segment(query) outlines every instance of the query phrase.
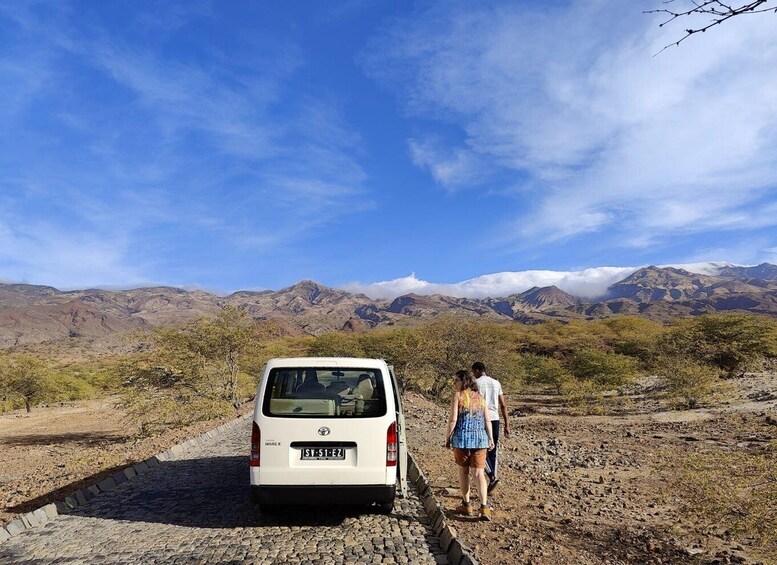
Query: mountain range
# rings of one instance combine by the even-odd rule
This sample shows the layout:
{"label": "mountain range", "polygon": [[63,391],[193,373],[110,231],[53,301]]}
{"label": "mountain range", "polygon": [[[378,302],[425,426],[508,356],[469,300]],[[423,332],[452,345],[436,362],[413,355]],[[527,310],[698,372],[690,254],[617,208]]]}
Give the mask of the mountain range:
{"label": "mountain range", "polygon": [[356,294],[324,286],[312,281],[303,281],[279,291],[239,291],[224,297],[200,290],[190,291],[172,287],[157,287],[118,291],[96,289],[61,291],[52,287],[24,284],[0,284],[0,348],[74,338],[99,339],[195,319],[213,312],[217,308],[232,304],[256,320],[273,320],[277,331],[283,335],[318,334],[329,331],[361,331],[378,326],[399,326],[443,316],[537,323],[549,320],[597,319],[619,315],[636,315],[659,321],[719,311],[740,310],[777,316],[777,265],[765,263],[754,267],[726,266],[715,276],[697,274],[678,268],[644,267],[609,287],[605,295],[595,300],[584,300],[554,286],[536,287],[506,297],[477,299],[437,295],[406,294],[391,300],[374,300],[363,294]]}

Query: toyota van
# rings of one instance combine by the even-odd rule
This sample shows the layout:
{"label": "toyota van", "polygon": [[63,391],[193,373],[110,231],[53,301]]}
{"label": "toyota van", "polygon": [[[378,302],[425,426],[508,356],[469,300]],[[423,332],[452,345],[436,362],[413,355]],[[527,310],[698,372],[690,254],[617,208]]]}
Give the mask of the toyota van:
{"label": "toyota van", "polygon": [[266,364],[258,386],[251,434],[250,479],[252,501],[267,510],[277,505],[311,504],[318,503],[340,505],[374,505],[378,512],[388,513],[392,510],[398,484],[402,495],[407,496],[406,470],[407,462],[404,420],[400,392],[392,367],[380,359],[322,357],[272,359]]}

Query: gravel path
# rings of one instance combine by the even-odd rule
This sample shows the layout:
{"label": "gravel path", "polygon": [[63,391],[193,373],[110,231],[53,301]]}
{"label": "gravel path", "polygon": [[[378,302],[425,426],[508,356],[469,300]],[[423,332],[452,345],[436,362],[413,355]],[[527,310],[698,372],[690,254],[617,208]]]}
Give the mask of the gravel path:
{"label": "gravel path", "polygon": [[355,510],[326,510],[318,508],[295,508],[270,516],[261,514],[248,501],[247,438],[251,437],[249,419],[176,459],[169,461],[130,482],[125,483],[67,514],[58,516],[44,526],[29,530],[0,544],[0,563],[85,563],[306,563],[325,564],[348,563],[447,563],[415,492],[408,500],[398,499],[393,513],[388,516],[366,514]]}

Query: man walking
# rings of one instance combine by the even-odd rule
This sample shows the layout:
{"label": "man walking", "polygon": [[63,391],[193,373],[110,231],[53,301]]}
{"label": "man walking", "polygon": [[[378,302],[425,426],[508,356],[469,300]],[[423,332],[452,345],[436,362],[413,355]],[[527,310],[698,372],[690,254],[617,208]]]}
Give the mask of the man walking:
{"label": "man walking", "polygon": [[497,471],[497,452],[499,437],[499,411],[505,421],[504,432],[506,436],[510,436],[509,422],[501,382],[487,375],[485,365],[481,362],[475,362],[472,366],[472,371],[477,383],[479,393],[484,397],[492,425],[494,448],[487,452],[486,463],[486,471],[489,478],[488,493],[492,492],[499,482]]}

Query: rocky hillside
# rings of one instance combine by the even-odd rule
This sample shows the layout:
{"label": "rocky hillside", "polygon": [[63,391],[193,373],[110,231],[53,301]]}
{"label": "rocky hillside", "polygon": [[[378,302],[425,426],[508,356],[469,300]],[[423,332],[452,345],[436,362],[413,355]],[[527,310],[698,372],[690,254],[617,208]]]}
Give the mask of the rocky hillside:
{"label": "rocky hillside", "polygon": [[725,267],[719,276],[698,275],[681,269],[650,267],[642,268],[609,288],[606,295],[595,301],[585,301],[554,286],[530,289],[522,293],[499,298],[473,299],[437,295],[425,296],[410,294],[391,300],[373,300],[362,294],[354,294],[320,285],[312,281],[303,281],[282,290],[257,292],[241,291],[225,297],[201,291],[190,291],[169,287],[145,288],[123,291],[93,289],[63,292],[51,287],[20,284],[0,284],[0,347],[74,338],[98,339],[123,334],[135,329],[150,328],[198,318],[221,306],[232,305],[245,311],[256,320],[274,320],[276,330],[284,335],[319,334],[328,331],[362,331],[377,326],[408,325],[440,316],[447,316],[536,323],[552,319],[593,319],[618,315],[637,315],[663,321],[676,317],[719,311],[738,310],[777,315],[777,266],[765,263],[755,267]]}

